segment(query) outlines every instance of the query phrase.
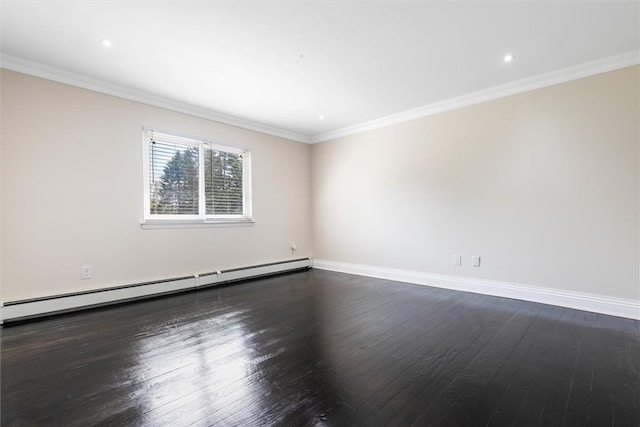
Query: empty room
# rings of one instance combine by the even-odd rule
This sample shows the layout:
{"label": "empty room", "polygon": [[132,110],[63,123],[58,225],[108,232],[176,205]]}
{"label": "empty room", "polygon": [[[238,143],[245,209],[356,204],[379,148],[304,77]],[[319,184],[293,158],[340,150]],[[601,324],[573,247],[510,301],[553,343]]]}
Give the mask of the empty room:
{"label": "empty room", "polygon": [[0,1],[0,425],[15,426],[640,426],[640,1],[632,1],[62,1]]}

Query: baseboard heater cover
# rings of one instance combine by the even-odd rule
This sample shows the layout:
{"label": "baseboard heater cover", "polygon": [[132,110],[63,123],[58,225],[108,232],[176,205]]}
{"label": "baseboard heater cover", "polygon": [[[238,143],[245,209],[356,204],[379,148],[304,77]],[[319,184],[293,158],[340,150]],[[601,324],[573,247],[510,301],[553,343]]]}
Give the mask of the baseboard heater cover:
{"label": "baseboard heater cover", "polygon": [[216,285],[294,271],[307,269],[311,267],[311,262],[309,258],[298,259],[217,271],[157,281],[134,284],[31,299],[4,302],[0,304],[0,323],[7,323],[68,312],[148,298],[174,293],[192,291]]}

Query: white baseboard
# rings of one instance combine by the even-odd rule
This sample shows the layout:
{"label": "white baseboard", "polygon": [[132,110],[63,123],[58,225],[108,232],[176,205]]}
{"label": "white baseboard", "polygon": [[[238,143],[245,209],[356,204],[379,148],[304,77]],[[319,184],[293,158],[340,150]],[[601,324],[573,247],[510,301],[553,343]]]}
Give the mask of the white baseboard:
{"label": "white baseboard", "polygon": [[395,269],[316,259],[313,262],[313,268],[409,283],[494,296],[509,298],[564,307],[621,317],[640,320],[640,301],[629,299],[623,299],[593,294],[583,293],[504,282],[493,281],[482,279],[443,275],[407,270]]}
{"label": "white baseboard", "polygon": [[17,301],[0,303],[0,324],[6,321],[13,321],[78,310],[167,294],[186,291],[229,282],[307,268],[311,267],[311,261],[306,258],[300,259],[219,271],[203,274],[195,274],[191,276],[126,286],[96,290]]}

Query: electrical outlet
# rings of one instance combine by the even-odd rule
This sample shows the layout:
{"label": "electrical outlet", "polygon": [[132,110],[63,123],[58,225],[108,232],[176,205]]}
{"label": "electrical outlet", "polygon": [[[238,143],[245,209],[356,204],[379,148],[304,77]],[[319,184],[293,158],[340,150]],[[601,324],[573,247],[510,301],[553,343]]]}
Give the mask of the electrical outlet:
{"label": "electrical outlet", "polygon": [[83,280],[87,279],[91,279],[92,275],[92,267],[90,266],[82,266],[81,269],[81,279]]}
{"label": "electrical outlet", "polygon": [[472,256],[472,266],[476,267],[480,267],[480,256]]}
{"label": "electrical outlet", "polygon": [[291,253],[294,253],[296,251],[297,247],[295,243],[291,243],[290,247]]}
{"label": "electrical outlet", "polygon": [[462,264],[462,256],[460,255],[453,255],[453,265],[456,266],[461,266]]}

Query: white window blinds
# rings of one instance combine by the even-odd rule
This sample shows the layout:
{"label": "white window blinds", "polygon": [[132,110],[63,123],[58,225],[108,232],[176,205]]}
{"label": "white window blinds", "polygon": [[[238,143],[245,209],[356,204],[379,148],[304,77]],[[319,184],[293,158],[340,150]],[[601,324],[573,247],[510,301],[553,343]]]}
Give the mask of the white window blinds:
{"label": "white window blinds", "polygon": [[181,137],[153,131],[144,131],[143,135],[145,164],[145,219],[174,220],[183,220],[250,219],[250,151],[220,145],[207,141]]}

